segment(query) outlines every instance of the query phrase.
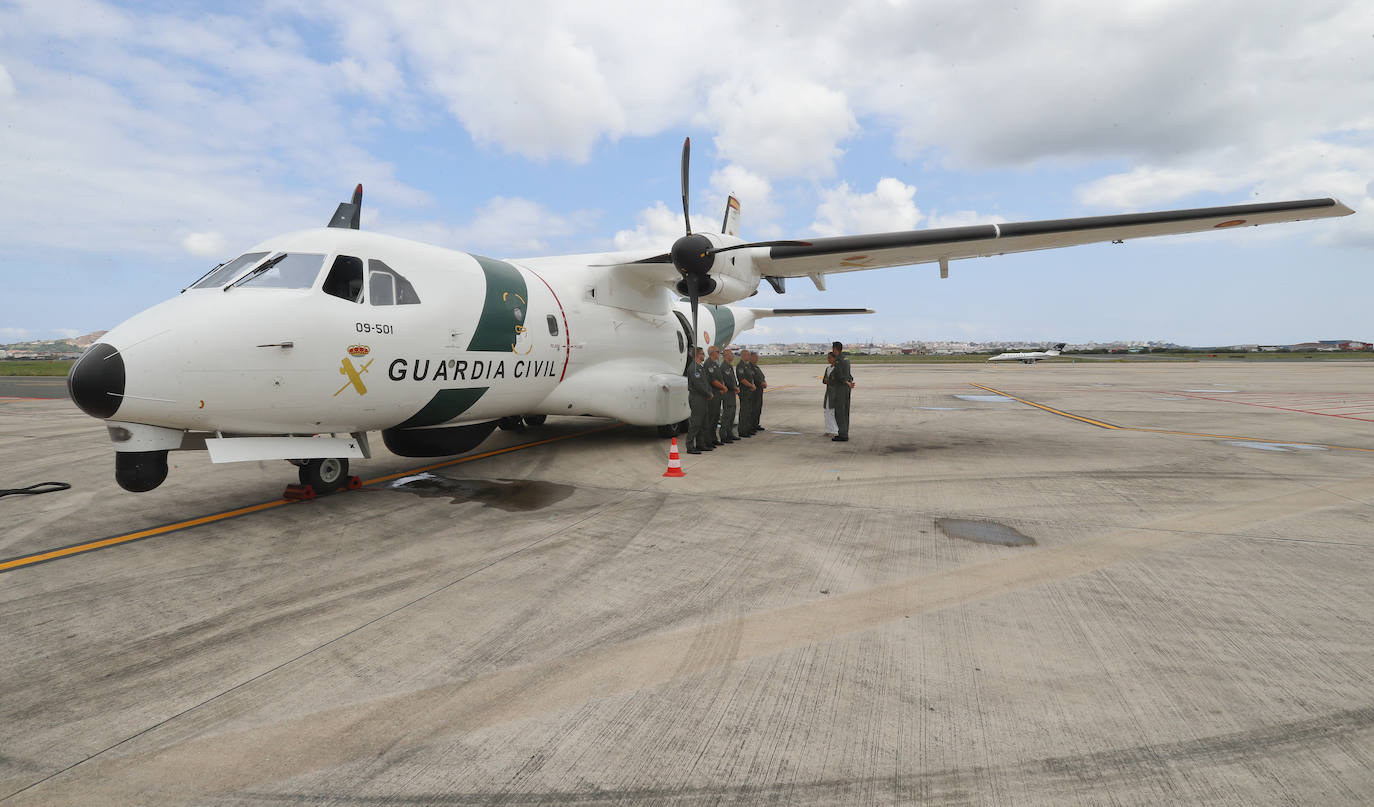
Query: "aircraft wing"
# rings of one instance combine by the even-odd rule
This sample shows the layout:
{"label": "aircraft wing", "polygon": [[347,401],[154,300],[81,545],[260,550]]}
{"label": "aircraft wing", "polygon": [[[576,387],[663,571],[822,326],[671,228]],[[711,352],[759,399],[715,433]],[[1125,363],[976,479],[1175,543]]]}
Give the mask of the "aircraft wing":
{"label": "aircraft wing", "polygon": [[761,275],[775,277],[801,277],[1020,252],[1120,240],[1349,215],[1355,211],[1333,198],[1039,221],[995,224],[809,239],[804,245],[769,246],[767,254],[755,254],[754,263]]}

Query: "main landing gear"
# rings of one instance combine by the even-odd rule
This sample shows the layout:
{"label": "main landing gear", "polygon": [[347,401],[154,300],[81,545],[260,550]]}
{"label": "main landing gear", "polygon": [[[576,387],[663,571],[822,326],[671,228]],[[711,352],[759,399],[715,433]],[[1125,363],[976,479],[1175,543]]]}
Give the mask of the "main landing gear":
{"label": "main landing gear", "polygon": [[317,496],[330,494],[344,488],[352,490],[361,487],[361,478],[348,475],[348,460],[343,457],[292,461],[298,466],[299,485],[288,485],[283,498],[296,501],[310,500]]}
{"label": "main landing gear", "polygon": [[662,438],[669,438],[688,433],[689,421],[685,420],[677,423],[656,426],[657,435]]}

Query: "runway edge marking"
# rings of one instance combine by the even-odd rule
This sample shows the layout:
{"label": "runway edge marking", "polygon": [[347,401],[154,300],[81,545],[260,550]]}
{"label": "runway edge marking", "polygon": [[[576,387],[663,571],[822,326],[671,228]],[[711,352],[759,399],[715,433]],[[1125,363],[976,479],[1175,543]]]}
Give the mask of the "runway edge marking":
{"label": "runway edge marking", "polygon": [[[100,550],[157,536],[177,532],[290,504],[299,504],[285,499],[278,499],[136,531],[0,560],[0,573]],[[412,475],[561,441],[618,427],[618,422],[572,433],[488,451],[424,466],[367,480],[361,484],[365,487]]]}
{"label": "runway edge marking", "polygon": [[1292,440],[1195,432],[1117,425],[1073,414],[1032,401],[1021,398],[985,385],[974,382],[968,382],[973,386],[1050,413],[1106,429],[1155,434],[1268,443],[1282,445],[1310,445],[1328,449],[1369,453],[1374,453],[1374,449]]}

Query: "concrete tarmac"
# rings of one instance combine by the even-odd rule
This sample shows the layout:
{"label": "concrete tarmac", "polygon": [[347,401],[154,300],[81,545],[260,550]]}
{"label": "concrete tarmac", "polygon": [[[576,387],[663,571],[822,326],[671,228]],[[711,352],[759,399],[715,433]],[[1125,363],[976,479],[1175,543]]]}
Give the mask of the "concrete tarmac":
{"label": "concrete tarmac", "polygon": [[[1374,791],[1374,365],[1332,362],[1316,364],[857,365],[851,443],[831,443],[822,433],[820,366],[770,366],[763,434],[684,461],[685,479],[663,479],[668,441],[593,418],[558,418],[522,434],[499,432],[477,451],[551,441],[305,503],[279,505],[0,572],[0,804],[676,804],[1371,804]],[[203,453],[174,454],[169,481],[145,495],[118,490],[105,429],[65,400],[0,400],[0,489],[64,480],[70,491],[0,498],[0,562],[278,500],[295,469],[282,462],[212,466]],[[373,480],[427,464],[382,453],[353,470]]]}

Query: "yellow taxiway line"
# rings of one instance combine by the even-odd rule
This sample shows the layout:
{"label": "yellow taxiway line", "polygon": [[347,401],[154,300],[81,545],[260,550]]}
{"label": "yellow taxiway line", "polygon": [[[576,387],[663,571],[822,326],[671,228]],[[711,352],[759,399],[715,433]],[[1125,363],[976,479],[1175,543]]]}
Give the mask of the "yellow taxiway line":
{"label": "yellow taxiway line", "polygon": [[969,382],[973,386],[1047,412],[1109,430],[1116,430],[1169,435],[1266,443],[1282,445],[1309,445],[1329,449],[1370,453],[1374,453],[1374,449],[1277,439],[1160,429],[1144,427],[1122,426],[1073,414],[1042,404],[1015,396],[985,385]]}
{"label": "yellow taxiway line", "polygon": [[[147,538],[185,530],[298,502],[279,499],[128,533],[2,560],[0,560],[0,573],[20,568],[102,549]],[[552,443],[618,427],[618,422],[573,433],[496,449],[424,466],[367,480],[362,483],[364,487],[408,476]]]}

